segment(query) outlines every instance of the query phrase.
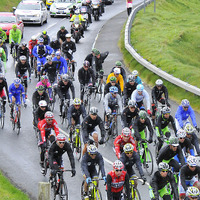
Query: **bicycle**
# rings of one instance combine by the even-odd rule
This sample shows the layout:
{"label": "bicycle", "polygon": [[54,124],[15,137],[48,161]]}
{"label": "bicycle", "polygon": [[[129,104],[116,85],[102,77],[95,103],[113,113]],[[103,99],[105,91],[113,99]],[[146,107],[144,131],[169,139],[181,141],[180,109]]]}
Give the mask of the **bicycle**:
{"label": "bicycle", "polygon": [[[169,138],[164,135],[161,137],[161,139],[162,141],[168,145],[169,145]],[[160,143],[155,143],[156,148],[155,146],[155,153],[157,159],[159,153],[158,148],[158,144]]]}
{"label": "bicycle", "polygon": [[5,115],[3,105],[3,99],[1,99],[0,102],[0,125],[3,130],[4,127],[5,119]]}
{"label": "bicycle", "polygon": [[164,107],[167,107],[167,105],[163,104],[159,106],[158,105],[156,112],[155,120],[155,124],[157,124],[158,117],[160,116],[162,112],[161,112]]}
{"label": "bicycle", "polygon": [[81,157],[82,147],[81,143],[80,132],[81,127],[79,124],[75,126],[73,130],[72,141],[72,151],[75,153],[78,160],[79,161]]}
{"label": "bicycle", "polygon": [[104,84],[101,77],[102,75],[98,73],[97,72],[96,77],[97,77],[96,88],[94,95],[94,98],[98,97],[97,98],[97,99],[99,103],[102,99],[104,95]]}
{"label": "bicycle", "polygon": [[18,104],[14,104],[13,107],[13,119],[11,120],[12,122],[12,127],[14,131],[17,125],[17,134],[18,136],[20,132],[20,128],[22,128],[18,125],[20,122],[19,111],[19,107],[18,109],[19,105]]}
{"label": "bicycle", "polygon": [[49,141],[47,138],[47,144],[45,149],[44,160],[44,168],[43,175],[45,176],[47,173],[47,169],[48,171],[49,165],[48,152],[50,144],[49,145]]}
{"label": "bicycle", "polygon": [[[69,101],[69,99],[65,99],[63,103],[62,111],[62,115],[60,116],[61,124],[64,124],[64,121],[67,125],[67,114],[69,106],[70,99]],[[60,103],[61,105],[61,101],[60,99]]]}
{"label": "bicycle", "polygon": [[50,107],[53,113],[54,107],[55,109],[56,95],[56,89],[58,85],[57,82],[52,83],[51,81],[52,91],[52,102],[50,102]]}
{"label": "bicycle", "polygon": [[67,74],[69,75],[70,79],[70,80],[74,81],[75,79],[74,80],[74,75],[72,70],[73,66],[75,70],[75,67],[76,69],[77,63],[75,60],[71,60],[68,58],[66,59],[68,68]]}
{"label": "bicycle", "polygon": [[[102,197],[100,189],[98,187],[98,181],[100,180],[104,180],[102,179],[97,178],[99,177],[95,177],[91,180],[93,181],[89,183],[88,186],[88,192],[89,200],[102,200]],[[84,200],[84,186],[85,180],[83,180],[81,187],[81,199]]]}
{"label": "bicycle", "polygon": [[18,46],[15,42],[12,50],[12,55],[14,64],[14,66],[17,58],[17,46]]}
{"label": "bicycle", "polygon": [[66,182],[64,180],[63,173],[66,172],[70,172],[73,170],[65,170],[60,168],[56,173],[55,178],[54,176],[53,180],[51,184],[51,187],[53,192],[54,200],[56,200],[56,196],[59,195],[59,199],[64,200],[68,200],[68,191]]}
{"label": "bicycle", "polygon": [[146,171],[149,176],[153,173],[153,166],[154,168],[153,158],[152,154],[148,147],[147,142],[147,140],[141,140],[141,142],[138,142],[138,150],[141,162]]}

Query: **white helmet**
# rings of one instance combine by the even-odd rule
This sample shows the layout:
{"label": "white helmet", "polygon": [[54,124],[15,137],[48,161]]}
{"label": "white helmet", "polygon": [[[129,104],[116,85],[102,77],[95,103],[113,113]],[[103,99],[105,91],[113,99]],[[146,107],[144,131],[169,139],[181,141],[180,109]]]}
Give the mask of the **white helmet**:
{"label": "white helmet", "polygon": [[189,123],[187,123],[184,129],[186,132],[186,133],[191,134],[196,130],[193,128],[193,126]]}
{"label": "white helmet", "polygon": [[92,145],[88,145],[87,150],[88,153],[91,154],[97,154],[98,150],[96,146],[91,144]]}
{"label": "white helmet", "polygon": [[193,186],[189,187],[188,186],[186,193],[186,195],[187,197],[198,198],[200,194],[199,191],[200,190],[196,187]]}
{"label": "white helmet", "polygon": [[71,34],[69,33],[64,36],[67,38],[71,38]]}
{"label": "white helmet", "polygon": [[138,72],[139,71],[135,70],[131,73],[135,76],[138,76]]}
{"label": "white helmet", "polygon": [[177,132],[177,137],[180,138],[185,138],[186,137],[186,133],[185,130],[181,129],[180,128]]}
{"label": "white helmet", "polygon": [[124,167],[123,163],[119,160],[116,160],[113,164],[113,168],[116,170],[122,170]]}
{"label": "white helmet", "polygon": [[31,39],[32,40],[36,40],[36,36],[32,36]]}
{"label": "white helmet", "polygon": [[41,100],[40,102],[39,100],[39,106],[43,106],[41,107],[47,106],[47,102],[45,100]]}
{"label": "white helmet", "polygon": [[158,86],[162,86],[163,85],[163,81],[161,79],[157,79],[159,80],[156,80],[155,84]]}
{"label": "white helmet", "polygon": [[114,74],[120,74],[121,71],[120,68],[114,68]]}
{"label": "white helmet", "polygon": [[187,164],[190,166],[197,166],[197,162],[198,162],[196,157],[189,155],[191,156],[188,156],[187,160]]}

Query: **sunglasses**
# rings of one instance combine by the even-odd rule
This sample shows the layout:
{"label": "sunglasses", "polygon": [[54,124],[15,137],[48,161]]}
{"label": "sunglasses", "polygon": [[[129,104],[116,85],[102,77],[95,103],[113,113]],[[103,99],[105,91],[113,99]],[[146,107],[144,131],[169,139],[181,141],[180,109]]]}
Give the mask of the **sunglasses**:
{"label": "sunglasses", "polygon": [[90,115],[97,116],[97,114],[96,114],[92,114]]}
{"label": "sunglasses", "polygon": [[145,120],[145,118],[141,118],[139,119]]}
{"label": "sunglasses", "polygon": [[132,151],[130,152],[126,152],[126,154],[132,154],[134,152]]}
{"label": "sunglasses", "polygon": [[136,108],[133,106],[129,106],[129,108],[134,109],[132,108]]}
{"label": "sunglasses", "polygon": [[197,166],[190,166],[191,168],[195,168]]}
{"label": "sunglasses", "polygon": [[76,107],[80,107],[80,105],[73,105]]}
{"label": "sunglasses", "polygon": [[168,172],[168,170],[161,170],[161,172]]}
{"label": "sunglasses", "polygon": [[118,92],[114,92],[113,94],[118,94]]}
{"label": "sunglasses", "polygon": [[47,121],[53,121],[53,119],[47,119]]}
{"label": "sunglasses", "polygon": [[117,172],[122,172],[122,169],[118,170],[119,169],[114,170]]}
{"label": "sunglasses", "polygon": [[89,154],[92,156],[96,156],[96,154]]}
{"label": "sunglasses", "polygon": [[111,81],[111,83],[116,83],[116,81]]}
{"label": "sunglasses", "polygon": [[41,108],[46,108],[46,106],[41,106]]}
{"label": "sunglasses", "polygon": [[183,107],[184,109],[188,109],[188,107]]}
{"label": "sunglasses", "polygon": [[186,139],[184,137],[180,137],[179,139]]}
{"label": "sunglasses", "polygon": [[64,144],[66,142],[59,142],[60,144]]}
{"label": "sunglasses", "polygon": [[86,68],[90,68],[88,66],[84,66]]}

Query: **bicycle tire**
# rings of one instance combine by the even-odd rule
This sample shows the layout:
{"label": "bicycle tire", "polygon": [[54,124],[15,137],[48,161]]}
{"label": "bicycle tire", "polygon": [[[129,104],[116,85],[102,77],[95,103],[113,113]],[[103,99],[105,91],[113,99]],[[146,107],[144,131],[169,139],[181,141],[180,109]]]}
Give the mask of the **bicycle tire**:
{"label": "bicycle tire", "polygon": [[17,127],[17,135],[21,134],[20,133],[21,128]]}
{"label": "bicycle tire", "polygon": [[83,180],[81,186],[81,200],[84,200],[84,186],[85,180]]}
{"label": "bicycle tire", "polygon": [[[149,176],[153,173],[153,168],[154,164],[153,161],[153,157],[151,152],[147,147],[146,152],[144,155],[144,167],[146,171]],[[147,158],[146,156],[147,154]]]}
{"label": "bicycle tire", "polygon": [[3,129],[4,128],[5,116],[3,108],[3,105],[1,103],[1,116],[0,120],[1,128]]}
{"label": "bicycle tire", "polygon": [[64,181],[61,183],[60,181],[59,186],[59,199],[62,200],[68,200],[68,190],[67,185],[65,181]]}
{"label": "bicycle tire", "polygon": [[43,175],[46,176],[48,168],[49,168],[48,156],[48,152],[45,152],[44,166],[44,171]]}
{"label": "bicycle tire", "polygon": [[80,160],[82,152],[82,146],[80,137],[79,135],[77,141],[78,139],[78,143],[76,149],[76,153],[78,161]]}
{"label": "bicycle tire", "polygon": [[97,89],[98,91],[97,95],[98,93],[98,98],[97,98],[99,103],[100,101],[101,103],[101,101],[103,97],[103,85],[104,84],[100,83]]}
{"label": "bicycle tire", "polygon": [[137,188],[132,188],[133,191],[131,191],[131,200],[141,200],[141,197],[139,192]]}
{"label": "bicycle tire", "polygon": [[20,129],[22,129],[18,126],[18,122],[20,122],[19,115],[19,111],[17,111],[17,116],[16,114],[17,118],[17,135],[21,134],[20,133]]}
{"label": "bicycle tire", "polygon": [[[94,200],[102,200],[102,195],[100,190],[98,188],[95,193],[95,195]],[[95,197],[96,197],[96,198],[95,199]]]}

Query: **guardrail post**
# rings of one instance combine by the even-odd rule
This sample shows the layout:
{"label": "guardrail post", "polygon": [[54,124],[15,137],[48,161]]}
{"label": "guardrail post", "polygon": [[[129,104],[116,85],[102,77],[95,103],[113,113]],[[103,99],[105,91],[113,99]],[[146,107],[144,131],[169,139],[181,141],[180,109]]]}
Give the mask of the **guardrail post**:
{"label": "guardrail post", "polygon": [[38,200],[50,200],[50,183],[46,182],[39,182],[38,187]]}

